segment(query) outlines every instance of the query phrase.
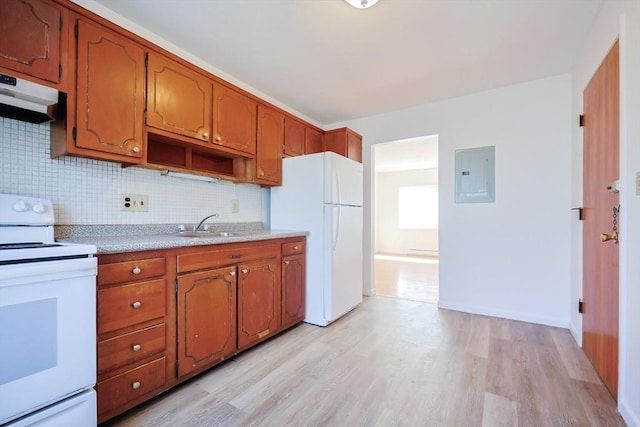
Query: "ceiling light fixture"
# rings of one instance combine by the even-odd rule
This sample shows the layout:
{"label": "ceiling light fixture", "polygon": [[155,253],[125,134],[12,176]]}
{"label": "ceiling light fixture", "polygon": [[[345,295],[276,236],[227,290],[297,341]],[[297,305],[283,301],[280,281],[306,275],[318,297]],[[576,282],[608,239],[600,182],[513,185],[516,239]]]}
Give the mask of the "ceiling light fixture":
{"label": "ceiling light fixture", "polygon": [[363,9],[368,8],[374,5],[379,1],[377,0],[344,0],[352,6],[359,9]]}

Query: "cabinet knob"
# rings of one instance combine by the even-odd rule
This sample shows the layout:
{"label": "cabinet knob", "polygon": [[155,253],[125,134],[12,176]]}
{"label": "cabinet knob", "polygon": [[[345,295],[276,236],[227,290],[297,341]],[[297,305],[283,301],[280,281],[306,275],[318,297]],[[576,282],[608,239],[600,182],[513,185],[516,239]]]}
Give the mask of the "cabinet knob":
{"label": "cabinet knob", "polygon": [[286,265],[289,265],[291,263],[289,262],[291,261],[288,260],[284,261],[285,266]]}
{"label": "cabinet knob", "polygon": [[135,309],[137,309],[141,307],[141,303],[140,301],[136,301],[132,303],[132,307]]}
{"label": "cabinet knob", "polygon": [[138,153],[140,152],[140,148],[136,146],[135,145],[132,149],[132,150],[134,153]]}
{"label": "cabinet knob", "polygon": [[208,139],[209,135],[209,134],[208,132],[204,132],[202,135],[203,137]]}
{"label": "cabinet knob", "polygon": [[137,275],[141,273],[141,269],[139,267],[135,267],[132,269],[132,273],[136,275]]}
{"label": "cabinet knob", "polygon": [[215,141],[219,142],[222,141],[222,137],[221,135],[217,135],[215,138]]}
{"label": "cabinet knob", "polygon": [[249,270],[246,268],[245,268],[241,270],[243,274],[247,274]]}
{"label": "cabinet knob", "polygon": [[299,245],[298,247],[297,245],[292,248],[295,250],[299,250]]}
{"label": "cabinet knob", "polygon": [[135,344],[132,346],[132,350],[135,352],[139,351],[141,349],[141,345],[137,344]]}
{"label": "cabinet knob", "polygon": [[135,390],[139,389],[141,385],[142,384],[138,381],[134,381],[132,384],[132,388]]}
{"label": "cabinet knob", "polygon": [[229,274],[231,276],[235,276],[236,272],[234,271],[230,271]]}

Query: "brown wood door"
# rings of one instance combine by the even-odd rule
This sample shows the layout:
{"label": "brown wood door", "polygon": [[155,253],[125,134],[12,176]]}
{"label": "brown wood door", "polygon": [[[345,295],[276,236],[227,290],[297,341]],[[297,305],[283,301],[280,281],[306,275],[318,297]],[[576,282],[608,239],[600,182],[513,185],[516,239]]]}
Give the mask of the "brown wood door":
{"label": "brown wood door", "polygon": [[208,78],[174,61],[156,54],[149,53],[148,58],[147,83],[147,125],[181,135],[204,141],[210,142],[212,83]]}
{"label": "brown wood door", "polygon": [[305,313],[305,254],[301,254],[284,257],[282,263],[282,326],[286,327],[303,320]]}
{"label": "brown wood door", "polygon": [[321,152],[323,151],[322,137],[322,133],[312,128],[307,127],[305,131],[305,154],[311,154]]}
{"label": "brown wood door", "polygon": [[254,155],[256,152],[256,134],[257,102],[246,96],[221,84],[214,83],[213,120],[213,143],[225,147],[244,153]]}
{"label": "brown wood door", "polygon": [[285,120],[284,152],[284,156],[299,156],[305,154],[305,125],[293,119],[287,117]]}
{"label": "brown wood door", "polygon": [[614,210],[619,205],[619,196],[606,188],[619,178],[619,49],[616,43],[596,72],[583,94],[584,112],[584,132],[583,136],[584,154],[583,200],[584,206],[583,241],[583,349],[613,396],[617,397],[618,381],[618,312],[619,246],[612,240],[601,242],[601,233],[613,234]]}
{"label": "brown wood door", "polygon": [[184,275],[178,279],[177,311],[178,343],[178,367],[179,377],[195,370],[221,360],[233,354],[236,349],[236,289],[237,283],[235,266],[222,268]]}
{"label": "brown wood door", "polygon": [[77,132],[75,146],[90,150],[127,156],[130,163],[139,162],[143,154],[144,93],[145,77],[144,52],[140,46],[107,30],[93,24],[80,20],[78,24],[77,108]]}
{"label": "brown wood door", "polygon": [[42,0],[1,0],[0,5],[0,66],[4,67],[53,82],[59,82],[60,74],[61,14],[61,10],[58,6]]}
{"label": "brown wood door", "polygon": [[257,148],[255,166],[255,182],[268,185],[280,185],[282,181],[282,150],[284,139],[284,115],[272,109],[259,104],[258,109]]}
{"label": "brown wood door", "polygon": [[259,260],[238,265],[238,345],[240,349],[267,337],[278,330],[280,323],[281,294],[280,267],[280,257],[264,260]]}

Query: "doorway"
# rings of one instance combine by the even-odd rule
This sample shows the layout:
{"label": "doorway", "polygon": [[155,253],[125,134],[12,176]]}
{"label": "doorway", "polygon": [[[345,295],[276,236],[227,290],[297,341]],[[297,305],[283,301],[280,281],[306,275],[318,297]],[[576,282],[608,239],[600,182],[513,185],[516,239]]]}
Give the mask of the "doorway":
{"label": "doorway", "polygon": [[438,218],[438,135],[421,137],[373,145],[374,155],[374,283],[376,294],[386,296],[432,303],[437,303],[439,295]]}

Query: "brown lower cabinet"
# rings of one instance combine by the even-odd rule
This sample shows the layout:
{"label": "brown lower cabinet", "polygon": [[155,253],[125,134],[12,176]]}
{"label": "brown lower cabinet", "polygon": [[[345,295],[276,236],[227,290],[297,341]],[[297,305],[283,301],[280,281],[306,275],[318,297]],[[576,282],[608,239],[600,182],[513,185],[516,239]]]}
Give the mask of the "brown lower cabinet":
{"label": "brown lower cabinet", "polygon": [[102,423],[227,359],[231,356],[295,325],[304,319],[305,295],[305,237],[292,238],[115,254],[98,255],[97,320],[98,324],[97,363],[98,422]]}

